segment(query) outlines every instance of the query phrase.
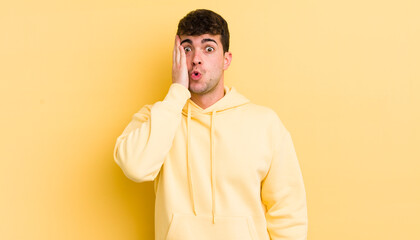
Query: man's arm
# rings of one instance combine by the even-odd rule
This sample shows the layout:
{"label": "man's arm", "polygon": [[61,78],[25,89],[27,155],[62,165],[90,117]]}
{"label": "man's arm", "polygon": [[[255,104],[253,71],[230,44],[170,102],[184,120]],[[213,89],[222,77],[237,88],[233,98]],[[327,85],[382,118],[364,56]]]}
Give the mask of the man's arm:
{"label": "man's arm", "polygon": [[168,93],[163,101],[155,103],[153,106],[147,105],[134,115],[131,121],[120,136],[117,139],[114,151],[114,159],[124,172],[127,177],[136,182],[153,181],[159,172],[165,158],[171,147],[176,131],[180,125],[182,114],[182,108],[190,95],[189,91],[182,85],[175,83],[171,85]]}
{"label": "man's arm", "polygon": [[158,174],[166,156],[170,149],[177,130],[180,125],[182,116],[182,109],[186,102],[191,96],[188,87],[188,70],[187,70],[185,53],[180,43],[180,39],[176,35],[173,53],[172,84],[164,100],[156,103],[151,106],[147,105],[134,115],[132,120],[117,139],[114,149],[114,160],[121,168],[127,177],[136,182],[151,181],[155,179]]}
{"label": "man's arm", "polygon": [[267,210],[266,215],[267,227],[271,240],[307,240],[307,213],[306,194],[304,186],[303,179],[291,137],[288,131],[284,128],[280,134],[280,128],[277,128],[272,134],[277,134],[274,143],[274,154],[268,174],[262,183],[262,190],[261,194],[262,200]]}

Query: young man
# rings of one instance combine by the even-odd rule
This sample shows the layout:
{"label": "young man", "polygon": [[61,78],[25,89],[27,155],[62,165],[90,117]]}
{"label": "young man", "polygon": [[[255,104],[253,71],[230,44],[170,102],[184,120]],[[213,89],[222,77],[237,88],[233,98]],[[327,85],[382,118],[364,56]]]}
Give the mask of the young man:
{"label": "young man", "polygon": [[154,181],[156,197],[155,220],[155,237],[159,240],[249,240],[264,240],[273,239],[302,240],[307,238],[307,218],[306,195],[302,176],[290,134],[272,109],[252,103],[233,88],[224,85],[224,71],[228,69],[233,56],[229,51],[229,33],[227,23],[220,15],[208,10],[201,9],[190,12],[179,23],[173,53],[172,83],[164,100],[145,106],[133,116],[132,120],[117,140],[114,151],[114,158],[127,177],[137,182]]}

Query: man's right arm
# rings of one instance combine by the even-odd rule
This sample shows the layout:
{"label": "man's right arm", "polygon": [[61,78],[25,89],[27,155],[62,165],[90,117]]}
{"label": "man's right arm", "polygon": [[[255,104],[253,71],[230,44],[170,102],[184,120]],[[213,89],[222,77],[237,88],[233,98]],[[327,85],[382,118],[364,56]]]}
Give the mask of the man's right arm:
{"label": "man's right arm", "polygon": [[134,115],[131,121],[118,138],[114,150],[114,159],[128,178],[136,182],[153,181],[159,172],[164,160],[170,149],[176,132],[181,123],[182,113],[182,109],[186,102],[191,96],[189,90],[184,86],[178,83],[172,83],[168,92],[164,100],[157,102],[151,106],[147,105]]}

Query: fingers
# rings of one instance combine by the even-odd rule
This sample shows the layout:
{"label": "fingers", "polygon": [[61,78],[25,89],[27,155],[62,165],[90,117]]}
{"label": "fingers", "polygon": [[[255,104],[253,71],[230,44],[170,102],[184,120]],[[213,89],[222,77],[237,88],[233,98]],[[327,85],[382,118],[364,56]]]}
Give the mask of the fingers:
{"label": "fingers", "polygon": [[181,43],[180,37],[176,34],[175,39],[173,53],[173,57],[172,78],[172,82],[175,83],[179,83],[183,85],[187,88],[188,88],[189,82],[188,72],[186,60],[186,54],[184,48],[181,44],[180,41]]}
{"label": "fingers", "polygon": [[177,55],[176,56],[176,60],[177,64],[183,66],[181,65],[186,65],[186,55],[184,49],[182,45],[180,45],[180,38],[177,34],[175,40],[175,44],[177,47],[177,52],[176,50]]}
{"label": "fingers", "polygon": [[180,45],[180,38],[177,34],[175,37],[175,41],[173,55],[173,61],[174,65],[178,66],[182,66],[186,65],[186,55],[184,49],[182,45]]}
{"label": "fingers", "polygon": [[175,63],[176,55],[176,46],[177,48],[176,41],[177,36],[176,34],[175,39],[173,51],[173,55],[172,53],[173,59],[173,65]]}
{"label": "fingers", "polygon": [[181,53],[180,48],[182,48],[182,46],[180,46],[180,39],[178,35],[176,37],[176,62],[178,66],[180,63],[180,55]]}
{"label": "fingers", "polygon": [[182,46],[180,46],[180,64],[182,65],[186,65],[186,54]]}
{"label": "fingers", "polygon": [[179,49],[180,43],[180,39],[178,35],[176,35],[175,38],[174,46],[173,51],[173,64],[178,65],[179,65],[180,60],[180,56],[179,56],[180,54]]}

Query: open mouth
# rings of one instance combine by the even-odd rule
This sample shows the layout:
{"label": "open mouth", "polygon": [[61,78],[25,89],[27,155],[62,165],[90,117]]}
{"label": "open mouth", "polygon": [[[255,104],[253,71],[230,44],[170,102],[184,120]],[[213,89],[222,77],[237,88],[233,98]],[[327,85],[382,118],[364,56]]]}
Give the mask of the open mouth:
{"label": "open mouth", "polygon": [[191,78],[194,80],[197,80],[201,78],[201,73],[197,71],[193,71],[191,74]]}

